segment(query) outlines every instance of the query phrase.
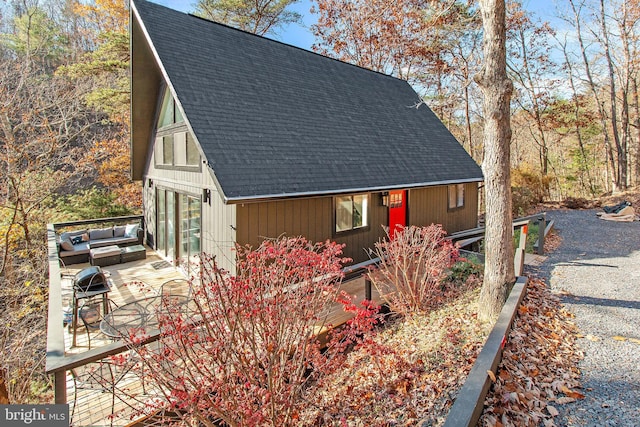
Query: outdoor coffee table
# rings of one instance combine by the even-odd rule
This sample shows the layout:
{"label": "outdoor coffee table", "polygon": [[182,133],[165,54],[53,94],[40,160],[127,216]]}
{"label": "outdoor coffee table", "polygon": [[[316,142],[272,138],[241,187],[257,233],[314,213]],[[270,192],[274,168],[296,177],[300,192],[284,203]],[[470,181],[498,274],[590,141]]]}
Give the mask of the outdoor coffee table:
{"label": "outdoor coffee table", "polygon": [[90,249],[90,264],[94,266],[105,266],[112,265],[120,263],[121,249],[116,245],[112,245],[108,246],[95,248]]}
{"label": "outdoor coffee table", "polygon": [[127,246],[120,248],[120,263],[125,263],[133,261],[138,260],[146,259],[146,248],[142,245],[135,245],[131,246]]}

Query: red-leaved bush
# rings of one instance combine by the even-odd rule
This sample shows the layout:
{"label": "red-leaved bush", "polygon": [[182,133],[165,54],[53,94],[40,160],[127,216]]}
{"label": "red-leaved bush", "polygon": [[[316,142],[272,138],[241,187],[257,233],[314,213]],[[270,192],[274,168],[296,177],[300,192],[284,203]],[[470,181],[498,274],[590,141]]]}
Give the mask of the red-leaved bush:
{"label": "red-leaved bush", "polygon": [[458,250],[450,240],[445,239],[446,234],[441,225],[432,225],[425,227],[409,226],[396,231],[393,237],[376,243],[375,252],[381,261],[369,274],[370,280],[393,311],[404,315],[412,313],[428,311],[438,303],[443,293],[442,282],[450,268],[459,256]]}
{"label": "red-leaved bush", "polygon": [[[313,403],[305,400],[306,392],[316,381],[340,368],[346,350],[375,325],[377,309],[369,306],[355,307],[348,296],[341,292],[342,265],[347,259],[341,257],[343,246],[330,242],[313,245],[303,238],[282,238],[266,241],[256,250],[241,247],[237,248],[237,274],[232,276],[218,268],[214,258],[203,256],[200,277],[193,284],[193,300],[187,309],[170,306],[159,315],[163,333],[158,344],[135,348],[143,362],[147,386],[161,391],[161,395],[152,406],[179,414],[187,425],[213,425],[217,419],[231,426],[280,426],[297,425],[302,408]],[[345,327],[334,329],[327,322],[327,315],[340,304],[356,315]],[[321,345],[318,333],[323,336]]]}

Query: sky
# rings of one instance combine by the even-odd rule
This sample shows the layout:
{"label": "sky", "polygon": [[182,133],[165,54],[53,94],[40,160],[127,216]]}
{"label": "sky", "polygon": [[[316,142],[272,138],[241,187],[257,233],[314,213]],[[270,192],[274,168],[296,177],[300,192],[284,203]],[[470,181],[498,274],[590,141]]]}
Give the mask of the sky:
{"label": "sky", "polygon": [[[303,18],[302,24],[292,24],[280,30],[278,34],[274,35],[268,35],[267,37],[305,49],[310,50],[315,38],[311,32],[311,25],[316,22],[316,17],[310,13],[312,3],[311,0],[301,0],[291,6],[291,10],[299,13]],[[562,0],[523,0],[524,7],[544,20],[549,20],[555,25],[557,21],[553,17],[555,10],[555,3],[558,2],[562,3]],[[150,0],[156,3],[184,12],[192,12],[195,8],[196,0]]]}
{"label": "sky", "polygon": [[[317,19],[310,13],[311,5],[311,0],[302,0],[290,7],[291,10],[299,13],[303,18],[302,24],[292,24],[280,30],[277,35],[269,34],[267,37],[292,45],[305,49],[311,50],[311,46],[314,42],[314,38],[310,28]],[[197,0],[150,0],[156,3],[169,7],[176,10],[189,13],[194,11]]]}

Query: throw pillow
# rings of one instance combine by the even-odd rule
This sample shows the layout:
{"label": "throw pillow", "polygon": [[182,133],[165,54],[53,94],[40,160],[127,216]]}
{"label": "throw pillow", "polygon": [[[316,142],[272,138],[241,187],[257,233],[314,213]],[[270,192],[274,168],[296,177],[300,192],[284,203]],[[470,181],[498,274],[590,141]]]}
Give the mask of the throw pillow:
{"label": "throw pillow", "polygon": [[74,246],[75,245],[82,243],[83,239],[82,235],[78,235],[80,236],[76,236],[72,238],[71,237],[71,242]]}
{"label": "throw pillow", "polygon": [[138,225],[136,224],[128,224],[127,226],[126,224],[125,236],[130,238],[137,237]]}
{"label": "throw pillow", "polygon": [[73,251],[74,249],[71,240],[65,239],[63,241],[62,239],[60,245],[62,250],[69,251]]}
{"label": "throw pillow", "polygon": [[89,235],[88,233],[84,233],[80,236],[82,237],[82,241],[84,242],[88,242],[90,239],[89,240]]}

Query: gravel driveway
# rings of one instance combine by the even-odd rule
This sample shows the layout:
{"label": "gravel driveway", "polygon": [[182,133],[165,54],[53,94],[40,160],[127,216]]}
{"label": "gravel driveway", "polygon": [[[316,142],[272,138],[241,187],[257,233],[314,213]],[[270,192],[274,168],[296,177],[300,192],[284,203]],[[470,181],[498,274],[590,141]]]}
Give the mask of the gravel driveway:
{"label": "gravel driveway", "polygon": [[578,339],[578,343],[585,356],[580,365],[582,376],[585,398],[577,402],[558,407],[562,414],[556,419],[557,425],[576,426],[640,426],[640,222],[615,222],[600,220],[596,215],[597,210],[559,210],[547,212],[547,218],[554,220],[556,230],[563,240],[560,246],[538,269],[537,274],[546,279],[553,291],[561,296],[566,308],[575,314],[575,321],[583,337]]}

